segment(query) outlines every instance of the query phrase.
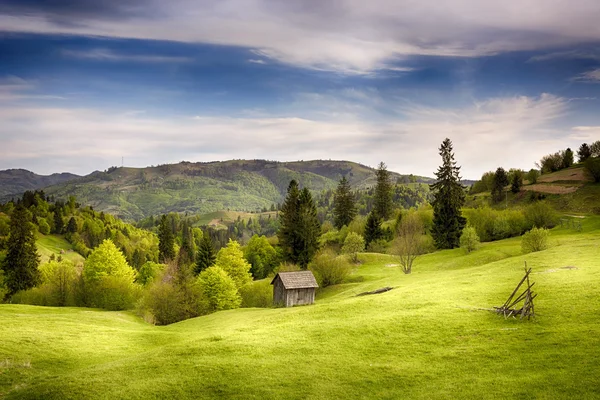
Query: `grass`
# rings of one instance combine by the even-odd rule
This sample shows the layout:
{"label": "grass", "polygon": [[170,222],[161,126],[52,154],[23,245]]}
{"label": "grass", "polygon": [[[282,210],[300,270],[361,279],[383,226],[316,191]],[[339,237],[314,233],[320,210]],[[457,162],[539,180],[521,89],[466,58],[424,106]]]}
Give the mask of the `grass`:
{"label": "grass", "polygon": [[57,257],[60,255],[63,259],[71,261],[75,264],[83,263],[84,259],[81,255],[74,251],[70,243],[68,242],[62,237],[54,235],[46,235],[38,234],[36,242],[37,248],[41,258],[41,262],[44,263],[48,261],[49,257],[53,254]]}
{"label": "grass", "polygon": [[[352,282],[318,291],[316,305],[286,309],[243,309],[220,312],[165,327],[149,326],[131,313],[9,305],[0,305],[0,397],[13,398],[230,398],[345,399],[372,398],[397,399],[466,398],[489,399],[524,398],[600,398],[600,267],[599,262],[600,217],[582,218],[583,232],[560,227],[551,230],[551,249],[522,256],[519,237],[485,244],[478,250],[466,255],[461,249],[437,252],[417,258],[412,275],[404,275],[391,256],[363,253]],[[503,303],[521,278],[525,260],[532,267],[538,317],[533,321],[508,320],[484,310]],[[391,285],[395,289],[379,295],[355,297],[357,293]]]}

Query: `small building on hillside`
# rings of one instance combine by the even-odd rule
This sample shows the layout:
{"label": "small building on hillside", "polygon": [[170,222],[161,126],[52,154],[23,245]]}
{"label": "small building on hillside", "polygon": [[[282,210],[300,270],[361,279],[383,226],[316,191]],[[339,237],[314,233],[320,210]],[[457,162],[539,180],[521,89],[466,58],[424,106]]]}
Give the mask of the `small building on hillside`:
{"label": "small building on hillside", "polygon": [[274,305],[279,306],[291,307],[297,305],[313,304],[315,297],[315,290],[318,286],[315,278],[311,271],[297,271],[293,272],[280,272],[274,277],[271,283],[273,286],[273,299]]}

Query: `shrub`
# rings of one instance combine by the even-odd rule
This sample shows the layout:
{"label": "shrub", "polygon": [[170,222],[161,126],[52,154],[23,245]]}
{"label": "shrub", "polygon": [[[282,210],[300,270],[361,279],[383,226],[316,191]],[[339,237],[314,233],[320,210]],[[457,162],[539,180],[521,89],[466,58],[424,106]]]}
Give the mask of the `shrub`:
{"label": "shrub", "polygon": [[549,247],[548,240],[549,234],[549,230],[544,228],[533,228],[523,236],[521,244],[522,249],[523,253],[527,253],[541,251],[546,249]]}
{"label": "shrub", "polygon": [[466,226],[460,238],[460,244],[461,248],[465,249],[467,253],[475,250],[479,247],[480,241],[479,237],[476,232],[475,228],[470,226]]}
{"label": "shrub", "polygon": [[141,303],[139,308],[150,322],[160,325],[165,325],[177,322],[186,318],[185,310],[180,306],[183,301],[183,295],[174,285],[169,282],[158,281],[149,288]]}
{"label": "shrub", "polygon": [[239,291],[242,300],[241,307],[248,308],[254,307],[265,308],[271,307],[273,303],[273,290],[270,283],[272,279],[264,279],[259,281],[255,281],[248,283],[239,289]]}
{"label": "shrub", "polygon": [[557,224],[558,218],[557,214],[553,208],[548,204],[544,202],[537,202],[528,206],[525,211],[526,218],[528,227],[547,228],[552,228]]}
{"label": "shrub", "polygon": [[221,267],[215,265],[201,272],[198,277],[198,281],[202,293],[206,300],[209,311],[214,311],[238,308],[241,303],[241,299],[234,281]]}
{"label": "shrub", "polygon": [[309,264],[309,268],[314,274],[317,281],[321,287],[324,287],[341,283],[347,278],[351,271],[351,267],[345,257],[338,256],[330,250],[323,250],[316,256],[311,264]]}
{"label": "shrub", "polygon": [[494,210],[486,207],[475,209],[465,209],[465,215],[468,221],[468,224],[474,228],[481,241],[485,242],[494,240],[498,240],[510,237],[518,236],[532,226],[527,220],[523,212],[519,210]]}
{"label": "shrub", "polygon": [[356,233],[350,232],[346,238],[343,245],[342,252],[345,254],[350,254],[352,261],[356,263],[358,260],[357,256],[359,251],[360,252],[364,251],[365,245],[365,241],[363,237]]}
{"label": "shrub", "polygon": [[48,235],[50,232],[50,226],[46,220],[45,218],[38,217],[38,222],[39,232],[44,235]]}
{"label": "shrub", "polygon": [[135,280],[139,284],[145,286],[153,282],[161,273],[165,268],[164,264],[155,263],[150,261],[148,261],[142,265],[139,270]]}
{"label": "shrub", "polygon": [[[600,158],[596,157],[597,158],[588,158],[584,163],[584,167],[594,180],[594,182],[600,182]],[[594,142],[597,143],[599,142]]]}

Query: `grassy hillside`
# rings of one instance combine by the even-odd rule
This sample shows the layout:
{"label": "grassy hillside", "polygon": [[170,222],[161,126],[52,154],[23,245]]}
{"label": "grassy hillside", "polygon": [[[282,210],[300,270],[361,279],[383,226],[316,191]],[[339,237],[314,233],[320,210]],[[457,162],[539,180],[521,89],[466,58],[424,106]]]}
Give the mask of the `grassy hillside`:
{"label": "grassy hillside", "polygon": [[[519,238],[484,244],[481,249],[467,255],[459,249],[434,253],[418,258],[411,275],[403,275],[393,257],[371,254],[361,255],[363,263],[354,273],[353,282],[320,291],[315,305],[288,309],[240,309],[213,314],[165,327],[151,326],[129,313],[7,305],[0,305],[0,397],[11,398],[239,398],[327,399],[332,398],[403,398],[420,399],[443,398],[546,398],[551,399],[596,398],[600,397],[600,264],[600,217],[585,217],[582,232],[561,228],[552,229],[550,250],[522,256]],[[536,293],[536,321],[507,320],[486,310],[504,302],[522,276],[525,260],[532,267]],[[356,293],[391,285],[395,289],[380,295],[355,297]]]}
{"label": "grassy hillside", "polygon": [[38,253],[41,257],[41,262],[44,263],[48,261],[49,257],[53,254],[57,257],[60,255],[63,259],[71,261],[75,264],[83,263],[84,259],[81,255],[74,251],[72,246],[64,237],[56,235],[46,235],[38,234],[36,242]]}
{"label": "grassy hillside", "polygon": [[[282,201],[291,178],[315,192],[335,188],[341,176],[347,176],[354,188],[366,188],[374,185],[375,174],[373,169],[359,164],[345,161],[308,161],[284,163],[261,160],[233,160],[222,162],[200,163],[183,162],[178,164],[144,168],[112,168],[105,172],[97,172],[70,182],[45,188],[47,193],[63,199],[73,194],[82,204],[91,205],[98,211],[104,211],[126,219],[139,219],[146,216],[166,213],[172,211],[200,214],[223,210],[256,211]],[[409,181],[410,177],[392,173],[393,181]],[[414,177],[419,182],[430,182],[430,178]]]}

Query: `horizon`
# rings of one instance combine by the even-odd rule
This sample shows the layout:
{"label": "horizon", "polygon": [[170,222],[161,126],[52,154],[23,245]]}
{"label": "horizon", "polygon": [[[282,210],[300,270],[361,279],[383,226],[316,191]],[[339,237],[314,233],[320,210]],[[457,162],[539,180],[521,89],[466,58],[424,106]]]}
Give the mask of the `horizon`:
{"label": "horizon", "polygon": [[283,163],[296,160],[341,159],[374,166],[383,160],[391,171],[432,177],[441,161],[437,150],[445,137],[453,140],[455,157],[463,176],[473,180],[499,167],[529,170],[544,155],[569,148],[576,152],[581,143],[600,140],[600,87],[600,3],[586,0],[563,3],[531,0],[517,4],[499,1],[451,0],[444,3],[375,0],[367,5],[355,0],[316,2],[301,0],[281,4],[272,0],[204,2],[136,0],[125,5],[115,0],[97,3],[85,1],[0,0],[0,170],[22,168],[44,175],[65,171],[82,176],[124,161],[137,168],[186,160],[276,159]]}

